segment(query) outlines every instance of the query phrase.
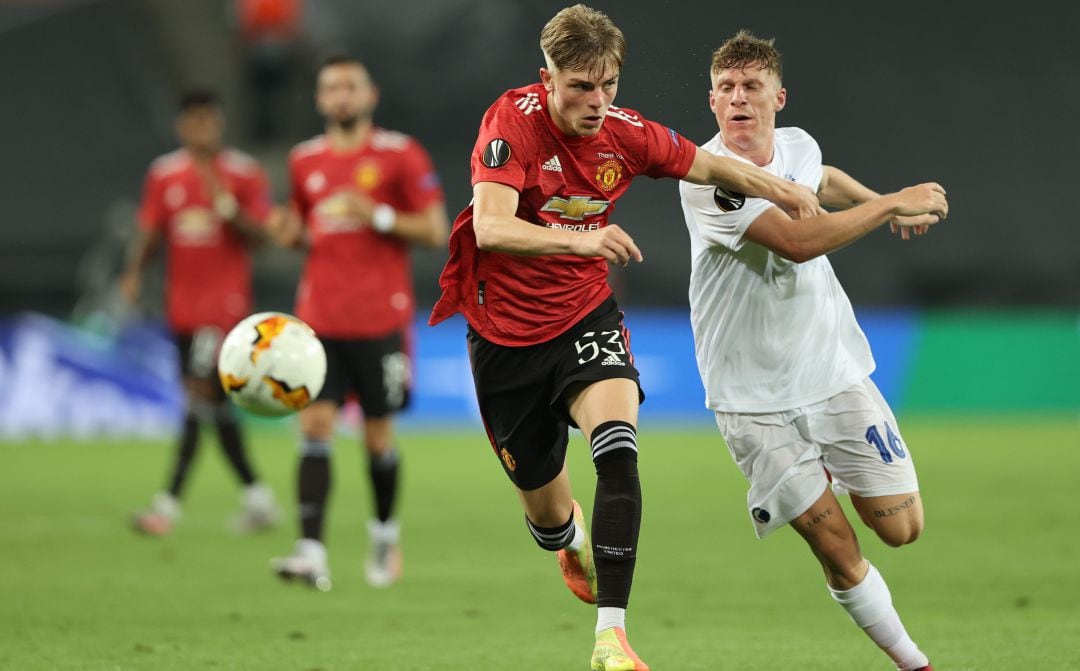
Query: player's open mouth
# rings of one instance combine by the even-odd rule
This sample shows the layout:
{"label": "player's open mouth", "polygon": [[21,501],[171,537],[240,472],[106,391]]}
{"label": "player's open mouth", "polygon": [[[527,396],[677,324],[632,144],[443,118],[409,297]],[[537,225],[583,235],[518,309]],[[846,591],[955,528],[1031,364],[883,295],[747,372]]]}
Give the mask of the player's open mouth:
{"label": "player's open mouth", "polygon": [[736,121],[745,121],[750,120],[750,117],[746,115],[740,115],[734,115],[731,119],[731,120]]}

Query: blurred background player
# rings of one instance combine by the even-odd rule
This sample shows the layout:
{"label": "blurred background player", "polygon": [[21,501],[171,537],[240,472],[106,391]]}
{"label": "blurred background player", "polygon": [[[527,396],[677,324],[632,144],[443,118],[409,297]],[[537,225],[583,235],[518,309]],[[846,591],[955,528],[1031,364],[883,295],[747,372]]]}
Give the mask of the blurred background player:
{"label": "blurred background player", "polygon": [[241,513],[234,522],[238,531],[254,531],[273,525],[280,516],[270,488],[259,481],[246,452],[242,430],[216,376],[216,356],[224,334],[252,310],[250,248],[265,238],[262,224],[272,206],[266,177],[259,163],[245,154],[223,146],[224,118],[219,98],[210,90],[191,90],[182,96],[174,129],[182,147],[153,161],[146,178],[136,234],[130,245],[127,264],[120,281],[121,294],[132,304],[140,297],[142,271],[164,241],[166,249],[166,307],[168,323],[176,335],[188,405],[166,489],[154,496],[150,507],[134,516],[135,529],[154,535],[166,534],[180,515],[180,498],[199,444],[201,423],[213,423],[227,461],[244,487]]}
{"label": "blurred background player", "polygon": [[[539,70],[540,82],[504,93],[485,113],[471,159],[474,200],[457,218],[451,240],[451,256],[439,281],[444,292],[430,317],[433,325],[460,311],[469,323],[468,342],[479,407],[491,445],[524,506],[527,527],[541,549],[556,552],[567,585],[584,602],[597,604],[596,638],[591,661],[593,671],[647,671],[648,667],[632,650],[626,638],[626,614],[635,568],[642,504],[638,467],[637,422],[642,393],[626,327],[608,281],[608,263],[641,262],[642,254],[628,233],[607,219],[635,176],[686,178],[701,183],[752,190],[807,214],[818,210],[814,193],[745,163],[703,152],[671,129],[613,105],[625,53],[624,35],[608,16],[581,4],[561,10],[542,29],[540,44],[546,65]],[[569,426],[578,427],[589,442],[597,477],[590,539],[582,511],[573,498],[565,459]]]}
{"label": "blurred background player", "polygon": [[368,523],[370,545],[364,573],[370,585],[387,587],[401,575],[399,524],[393,516],[398,487],[399,457],[394,438],[394,414],[408,405],[411,373],[409,331],[414,312],[409,245],[441,246],[446,243],[448,226],[441,187],[428,154],[413,138],[372,124],[379,93],[364,65],[351,57],[337,55],[324,60],[317,75],[316,105],[325,122],[326,133],[296,146],[289,157],[291,200],[288,210],[277,214],[272,227],[276,241],[285,246],[305,246],[309,252],[298,290],[296,313],[318,333],[327,353],[327,379],[318,399],[300,413],[302,440],[298,479],[300,537],[291,556],[272,560],[273,569],[285,579],[297,578],[323,590],[330,588],[329,571],[323,538],[326,503],[331,484],[330,455],[336,420],[348,394],[355,393],[364,414],[362,443],[367,450],[376,517]]}
{"label": "blurred background player", "polygon": [[816,190],[822,203],[845,211],[796,220],[766,201],[682,181],[680,191],[692,249],[690,307],[699,366],[710,407],[733,457],[749,481],[748,508],[759,538],[789,523],[806,541],[823,568],[832,597],[902,671],[930,670],[928,659],[908,635],[894,607],[884,578],[865,558],[834,492],[848,493],[860,517],[886,544],[896,547],[915,541],[923,527],[923,512],[914,465],[890,408],[869,377],[875,366],[870,347],[825,254],[848,244],[887,222],[903,231],[920,231],[946,217],[948,206],[942,186],[929,182],[880,197],[836,168],[823,168],[818,143],[800,128],[775,128],[775,116],[786,104],[781,58],[772,43],[742,31],[713,53],[709,102],[721,130],[703,149],[742,159]]}

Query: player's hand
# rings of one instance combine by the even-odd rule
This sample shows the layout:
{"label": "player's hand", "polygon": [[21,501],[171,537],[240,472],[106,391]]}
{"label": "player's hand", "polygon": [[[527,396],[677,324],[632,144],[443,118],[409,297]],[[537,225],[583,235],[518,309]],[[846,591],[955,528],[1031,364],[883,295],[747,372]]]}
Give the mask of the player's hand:
{"label": "player's hand", "polygon": [[227,223],[233,222],[239,213],[239,204],[235,196],[223,183],[212,164],[201,162],[195,162],[195,171],[204,184],[210,196],[213,210],[217,216]]}
{"label": "player's hand", "polygon": [[372,219],[374,214],[375,202],[366,194],[359,191],[351,190],[340,192],[340,196],[344,205],[346,216],[358,220],[365,225],[370,225]]}
{"label": "player's hand", "polygon": [[[948,204],[945,190],[941,185],[932,182],[906,188],[894,194],[896,202],[896,214],[900,217],[917,217],[928,214],[936,216],[937,221],[921,220],[916,225],[929,225],[945,219],[948,214]],[[894,219],[898,226],[904,226],[902,220]]]}
{"label": "player's hand", "polygon": [[286,207],[276,206],[270,210],[265,222],[266,233],[274,244],[284,247],[292,247],[297,245],[302,234],[302,228],[292,213]]}
{"label": "player's hand", "polygon": [[617,225],[611,224],[603,228],[579,234],[576,238],[573,253],[579,256],[593,257],[600,256],[611,262],[625,267],[631,259],[641,262],[644,258],[630,235]]}
{"label": "player's hand", "polygon": [[820,205],[817,195],[810,188],[791,182],[785,181],[786,188],[778,203],[786,213],[794,219],[805,219],[826,213]]}
{"label": "player's hand", "polygon": [[916,216],[899,216],[890,221],[890,231],[895,234],[898,232],[903,240],[909,240],[912,235],[919,236],[923,235],[928,232],[931,225],[938,223],[939,219],[937,215],[931,214],[925,214]]}
{"label": "player's hand", "polygon": [[121,296],[127,303],[132,305],[136,304],[141,293],[141,277],[138,272],[126,271],[119,277],[118,284],[118,289]]}

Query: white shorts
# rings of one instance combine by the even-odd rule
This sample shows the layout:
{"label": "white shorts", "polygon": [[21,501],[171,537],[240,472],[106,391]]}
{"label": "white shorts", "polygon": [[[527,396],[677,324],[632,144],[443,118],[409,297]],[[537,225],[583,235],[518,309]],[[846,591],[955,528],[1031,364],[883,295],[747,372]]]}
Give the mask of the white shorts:
{"label": "white shorts", "polygon": [[918,483],[911,455],[901,436],[893,413],[873,382],[867,379],[824,401],[785,412],[752,414],[716,412],[716,421],[733,458],[750,483],[747,504],[758,537],[762,538],[801,515],[822,495],[830,481],[837,495],[853,493],[863,498],[917,492]]}

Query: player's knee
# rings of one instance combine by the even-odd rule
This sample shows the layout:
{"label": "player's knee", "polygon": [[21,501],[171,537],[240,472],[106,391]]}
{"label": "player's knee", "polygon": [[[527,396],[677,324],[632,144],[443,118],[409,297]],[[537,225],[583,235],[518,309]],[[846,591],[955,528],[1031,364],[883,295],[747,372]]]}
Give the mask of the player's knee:
{"label": "player's knee", "polygon": [[336,418],[336,407],[327,403],[316,403],[302,410],[299,415],[301,431],[305,437],[328,440],[333,436],[334,423]]}
{"label": "player's knee", "polygon": [[[601,423],[593,430],[590,440],[593,461],[599,477],[603,471],[617,472],[626,470],[630,467],[636,477],[636,468],[638,451],[635,427],[628,422],[617,420]],[[619,466],[605,468],[605,464],[619,463]]]}
{"label": "player's knee", "polygon": [[603,498],[607,505],[629,510],[640,508],[640,488],[637,459],[638,453],[635,428],[628,422],[616,420],[603,423],[594,429],[591,440],[592,454],[597,476],[597,498]]}
{"label": "player's knee", "polygon": [[371,458],[378,458],[392,452],[394,447],[391,425],[387,422],[383,421],[369,421],[365,423],[363,435],[364,446]]}
{"label": "player's knee", "polygon": [[915,542],[923,531],[924,523],[921,518],[910,518],[886,524],[875,526],[875,531],[883,542],[892,547],[898,547]]}

